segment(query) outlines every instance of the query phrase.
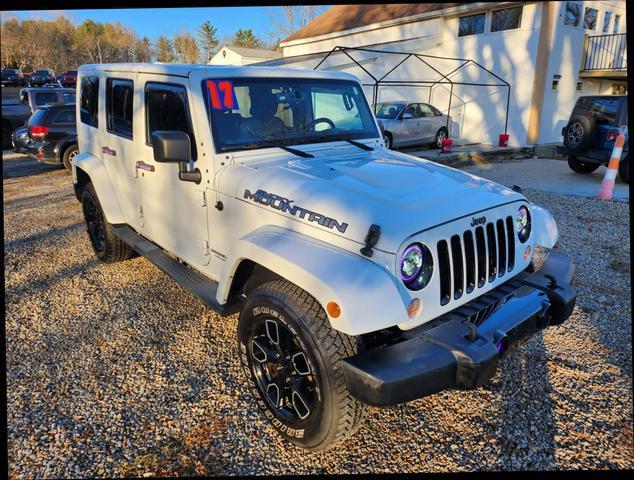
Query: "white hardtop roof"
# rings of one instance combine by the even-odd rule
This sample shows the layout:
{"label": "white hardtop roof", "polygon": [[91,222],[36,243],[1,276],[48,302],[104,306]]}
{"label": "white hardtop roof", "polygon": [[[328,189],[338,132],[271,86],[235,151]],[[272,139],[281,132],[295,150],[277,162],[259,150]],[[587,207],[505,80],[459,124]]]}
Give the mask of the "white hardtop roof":
{"label": "white hardtop roof", "polygon": [[235,66],[192,64],[152,63],[116,63],[112,64],[88,64],[79,66],[79,73],[82,74],[87,71],[96,72],[121,72],[175,75],[188,77],[193,73],[201,72],[205,75],[227,77],[267,77],[300,78],[359,80],[355,76],[346,73],[329,71],[259,66],[255,65],[243,66]]}

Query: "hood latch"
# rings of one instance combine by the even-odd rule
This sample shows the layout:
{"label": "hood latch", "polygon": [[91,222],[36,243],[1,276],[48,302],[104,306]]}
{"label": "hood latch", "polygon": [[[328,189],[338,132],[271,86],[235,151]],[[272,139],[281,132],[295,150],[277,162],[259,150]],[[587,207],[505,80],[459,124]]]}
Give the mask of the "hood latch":
{"label": "hood latch", "polygon": [[360,249],[361,254],[367,257],[372,257],[373,253],[372,248],[377,244],[380,237],[381,232],[379,224],[372,224],[369,229],[365,239],[365,247]]}

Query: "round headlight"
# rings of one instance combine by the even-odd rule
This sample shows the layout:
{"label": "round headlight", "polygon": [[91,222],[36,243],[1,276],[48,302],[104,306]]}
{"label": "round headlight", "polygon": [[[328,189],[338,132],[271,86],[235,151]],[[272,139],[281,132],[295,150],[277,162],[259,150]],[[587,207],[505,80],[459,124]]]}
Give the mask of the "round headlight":
{"label": "round headlight", "polygon": [[517,234],[519,239],[521,243],[525,243],[528,239],[530,235],[531,229],[531,220],[529,211],[526,206],[521,206],[518,210],[515,219],[515,225]]}
{"label": "round headlight", "polygon": [[414,243],[407,247],[401,256],[400,265],[400,274],[403,282],[410,290],[419,290],[423,288],[429,283],[433,270],[433,261],[431,253],[426,246],[418,243]]}

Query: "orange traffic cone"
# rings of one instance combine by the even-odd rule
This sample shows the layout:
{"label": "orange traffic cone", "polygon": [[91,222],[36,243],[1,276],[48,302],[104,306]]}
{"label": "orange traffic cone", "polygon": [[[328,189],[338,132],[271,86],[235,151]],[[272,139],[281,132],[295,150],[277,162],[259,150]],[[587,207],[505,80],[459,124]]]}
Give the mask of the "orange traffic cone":
{"label": "orange traffic cone", "polygon": [[602,200],[611,200],[612,198],[613,190],[624,143],[626,130],[627,127],[623,126],[619,128],[619,134],[616,139],[612,154],[600,188],[597,195],[597,199]]}

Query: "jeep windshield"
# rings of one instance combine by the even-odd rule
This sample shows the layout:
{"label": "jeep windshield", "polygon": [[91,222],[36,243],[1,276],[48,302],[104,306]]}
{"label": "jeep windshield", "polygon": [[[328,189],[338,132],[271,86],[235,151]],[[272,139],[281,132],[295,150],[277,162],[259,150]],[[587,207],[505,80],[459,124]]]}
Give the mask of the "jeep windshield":
{"label": "jeep windshield", "polygon": [[217,152],[263,148],[379,137],[372,114],[360,86],[355,81],[322,79],[221,78],[204,80],[203,88]]}

